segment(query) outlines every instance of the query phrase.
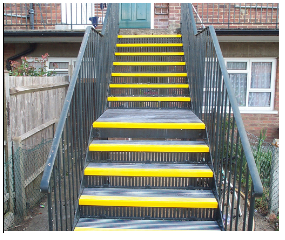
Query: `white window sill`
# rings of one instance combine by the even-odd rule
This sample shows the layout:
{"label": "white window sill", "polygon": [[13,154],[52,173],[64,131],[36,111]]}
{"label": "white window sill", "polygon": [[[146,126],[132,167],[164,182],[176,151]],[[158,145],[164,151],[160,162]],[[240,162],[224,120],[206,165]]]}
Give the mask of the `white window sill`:
{"label": "white window sill", "polygon": [[268,111],[264,110],[240,110],[240,113],[243,114],[278,114],[278,111],[272,110]]}

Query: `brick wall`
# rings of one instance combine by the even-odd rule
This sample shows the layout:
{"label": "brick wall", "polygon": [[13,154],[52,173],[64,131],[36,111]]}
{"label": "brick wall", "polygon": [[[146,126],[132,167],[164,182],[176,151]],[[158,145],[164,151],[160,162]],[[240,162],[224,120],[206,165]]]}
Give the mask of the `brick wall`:
{"label": "brick wall", "polygon": [[[228,3],[227,3],[192,3],[202,21],[206,26],[213,25],[216,29],[221,28],[248,28],[252,29],[257,28],[276,28],[276,24],[271,24],[272,22],[275,23],[279,21],[279,14],[277,10],[278,3]],[[200,22],[199,21],[195,13],[196,22]],[[197,27],[202,27],[198,25]],[[230,23],[230,26],[227,24]]]}
{"label": "brick wall", "polygon": [[[62,12],[62,3],[37,3],[33,4],[34,14],[34,30],[47,30],[58,29],[55,25],[65,25],[67,20],[69,26],[72,18],[72,25],[91,24],[89,18],[84,15],[81,18],[81,11],[84,13],[91,3],[87,5],[79,3],[76,5],[72,4],[72,11],[71,6],[68,2],[64,6],[66,10]],[[5,3],[4,6],[4,30],[31,30],[30,23],[29,13],[30,9],[30,4],[24,3]],[[102,24],[102,12],[104,17],[107,9],[106,7],[101,11],[100,4],[94,4],[94,11],[93,15],[100,17],[99,24]],[[98,25],[98,29],[102,29],[102,25]],[[76,8],[77,10],[77,21],[76,18]],[[74,14],[71,18],[71,11]]]}
{"label": "brick wall", "polygon": [[172,30],[180,28],[181,7],[180,3],[154,3],[154,28],[157,29],[168,29]]}

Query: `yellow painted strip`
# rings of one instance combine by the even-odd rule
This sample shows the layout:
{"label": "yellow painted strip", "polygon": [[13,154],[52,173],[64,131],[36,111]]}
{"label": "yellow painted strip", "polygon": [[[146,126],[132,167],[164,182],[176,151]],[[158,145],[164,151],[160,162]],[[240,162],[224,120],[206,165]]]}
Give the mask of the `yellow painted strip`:
{"label": "yellow painted strip", "polygon": [[114,77],[187,77],[187,73],[112,73],[111,76]]}
{"label": "yellow painted strip", "polygon": [[84,171],[84,175],[93,176],[119,176],[140,177],[213,177],[213,172],[209,169],[152,169],[120,168],[91,168],[87,167]]}
{"label": "yellow painted strip", "polygon": [[116,47],[182,47],[183,45],[183,43],[138,43],[134,44],[116,44]]}
{"label": "yellow painted strip", "polygon": [[118,152],[122,152],[126,151],[131,152],[209,152],[209,147],[206,145],[154,145],[126,144],[92,144],[92,142],[89,146],[89,151],[102,151],[106,152],[111,151]]}
{"label": "yellow painted strip", "polygon": [[76,227],[75,226],[74,231],[178,231],[176,230],[181,231],[202,231],[200,230],[184,230],[179,229],[175,230],[175,229],[173,230],[169,229],[171,230],[162,229],[164,230],[158,229],[146,229],[148,228],[142,229],[127,229],[111,228],[93,228],[89,227],[91,228],[85,227]]}
{"label": "yellow painted strip", "polygon": [[148,123],[130,122],[94,122],[93,124],[93,128],[122,128],[141,129],[189,129],[205,129],[205,124],[203,123]]}
{"label": "yellow painted strip", "polygon": [[112,88],[168,88],[187,88],[185,89],[189,88],[189,86],[188,84],[110,84],[109,87]]}
{"label": "yellow painted strip", "polygon": [[157,56],[170,55],[172,56],[177,55],[184,55],[184,52],[116,52],[115,55],[118,56],[150,56],[159,55]]}
{"label": "yellow painted strip", "polygon": [[108,100],[109,102],[114,101],[137,101],[135,102],[142,101],[150,101],[152,102],[157,101],[161,101],[166,102],[164,101],[175,102],[190,102],[190,97],[108,97]]}
{"label": "yellow painted strip", "polygon": [[180,34],[176,34],[178,35],[118,35],[118,38],[181,38],[182,35]]}
{"label": "yellow painted strip", "polygon": [[217,208],[218,204],[215,198],[184,198],[162,197],[132,197],[110,196],[101,196],[81,195],[79,201],[79,205],[96,206],[116,206],[139,207],[171,207],[178,208],[176,207],[183,208]]}
{"label": "yellow painted strip", "polygon": [[113,62],[113,65],[120,66],[150,66],[148,65],[153,66],[162,66],[175,65],[173,66],[180,65],[184,65],[187,63],[183,62]]}

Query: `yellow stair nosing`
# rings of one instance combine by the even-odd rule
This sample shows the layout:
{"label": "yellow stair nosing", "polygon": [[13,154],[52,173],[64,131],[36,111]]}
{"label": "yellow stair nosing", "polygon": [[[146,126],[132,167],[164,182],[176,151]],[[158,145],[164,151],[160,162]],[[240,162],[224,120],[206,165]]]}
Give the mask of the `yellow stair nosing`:
{"label": "yellow stair nosing", "polygon": [[115,97],[108,97],[107,101],[111,102],[120,101],[137,101],[135,102],[144,101],[149,101],[153,102],[157,101],[170,102],[189,102],[191,101],[190,97],[119,97],[113,96]]}
{"label": "yellow stair nosing", "polygon": [[89,146],[89,151],[99,151],[106,152],[110,151],[115,152],[125,152],[123,151],[130,152],[209,152],[209,147],[206,145],[153,145],[144,145],[134,144],[136,145],[128,144],[92,144],[92,142]]}
{"label": "yellow stair nosing", "polygon": [[187,73],[112,73],[111,76],[114,77],[187,77]]}
{"label": "yellow stair nosing", "polygon": [[110,206],[143,207],[164,207],[185,208],[217,208],[218,204],[215,198],[186,198],[164,197],[137,197],[105,196],[81,195],[79,199],[79,205],[96,206]]}
{"label": "yellow stair nosing", "polygon": [[184,52],[116,52],[115,55],[118,56],[155,56],[153,55],[162,56],[183,56],[184,54]]}
{"label": "yellow stair nosing", "polygon": [[172,65],[174,66],[179,65],[183,66],[187,64],[184,62],[113,62],[113,65],[116,66],[172,66]]}
{"label": "yellow stair nosing", "polygon": [[171,34],[166,34],[162,35],[118,35],[118,38],[181,38],[182,35],[180,34],[173,35]]}
{"label": "yellow stair nosing", "polygon": [[109,88],[177,88],[184,88],[188,89],[189,87],[189,85],[187,84],[143,84],[137,83],[139,84],[109,84]]}
{"label": "yellow stair nosing", "polygon": [[116,44],[116,47],[182,47],[183,45],[183,43],[130,43],[126,44]]}
{"label": "yellow stair nosing", "polygon": [[137,177],[199,177],[204,178],[202,177],[212,178],[213,176],[213,172],[209,169],[147,169],[125,168],[98,168],[86,167],[84,171],[84,175],[89,176],[116,176]]}
{"label": "yellow stair nosing", "polygon": [[204,130],[205,128],[205,124],[203,123],[148,123],[128,122],[99,122],[95,121],[93,124],[93,128],[121,128],[140,129],[181,129],[179,130],[186,129],[200,129]]}

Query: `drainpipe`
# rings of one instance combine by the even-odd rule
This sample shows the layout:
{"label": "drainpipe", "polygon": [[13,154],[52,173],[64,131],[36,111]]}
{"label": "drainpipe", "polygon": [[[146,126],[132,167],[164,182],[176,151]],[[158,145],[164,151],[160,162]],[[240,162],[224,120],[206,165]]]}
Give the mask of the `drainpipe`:
{"label": "drainpipe", "polygon": [[6,66],[7,70],[9,70],[10,72],[11,68],[10,60],[14,60],[18,58],[23,56],[32,52],[36,49],[37,44],[35,43],[31,43],[30,46],[30,48],[20,53],[8,58],[6,61]]}
{"label": "drainpipe", "polygon": [[30,26],[33,31],[34,28],[34,14],[33,3],[30,3],[29,15],[30,19]]}

